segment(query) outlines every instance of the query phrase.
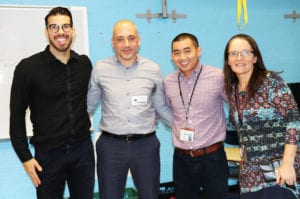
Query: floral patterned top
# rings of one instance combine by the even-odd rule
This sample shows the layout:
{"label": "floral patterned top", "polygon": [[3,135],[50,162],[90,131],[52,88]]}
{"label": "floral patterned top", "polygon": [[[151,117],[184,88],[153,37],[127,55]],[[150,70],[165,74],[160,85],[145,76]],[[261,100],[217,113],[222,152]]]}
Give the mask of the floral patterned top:
{"label": "floral patterned top", "polygon": [[[232,96],[234,100],[230,105],[230,121],[236,126],[240,144],[243,150],[243,161],[241,162],[240,177],[239,181],[240,183],[241,193],[252,192],[260,190],[263,188],[274,186],[276,182],[267,182],[264,178],[259,166],[260,163],[268,162],[270,160],[278,157],[282,157],[285,144],[298,144],[300,135],[300,124],[299,111],[295,100],[287,84],[282,80],[278,74],[269,72],[263,83],[259,88],[254,97],[247,100],[247,93],[235,91]],[[300,153],[298,148],[295,163],[297,176],[300,177]],[[298,178],[295,190],[288,187],[299,199],[300,195],[300,181]]]}

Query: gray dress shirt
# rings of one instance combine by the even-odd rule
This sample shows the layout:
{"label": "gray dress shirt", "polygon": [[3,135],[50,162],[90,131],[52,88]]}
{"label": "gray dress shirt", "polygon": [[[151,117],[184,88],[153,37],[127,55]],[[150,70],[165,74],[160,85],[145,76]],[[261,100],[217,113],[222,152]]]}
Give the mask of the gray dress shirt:
{"label": "gray dress shirt", "polygon": [[152,61],[139,56],[136,63],[128,68],[124,66],[114,57],[108,58],[97,62],[92,71],[88,94],[88,113],[93,113],[99,102],[101,106],[101,118],[99,126],[100,129],[116,134],[146,134],[155,131],[158,117],[157,113],[164,119],[167,125],[171,126],[172,120],[172,113],[166,104],[162,77],[160,69],[158,65]]}

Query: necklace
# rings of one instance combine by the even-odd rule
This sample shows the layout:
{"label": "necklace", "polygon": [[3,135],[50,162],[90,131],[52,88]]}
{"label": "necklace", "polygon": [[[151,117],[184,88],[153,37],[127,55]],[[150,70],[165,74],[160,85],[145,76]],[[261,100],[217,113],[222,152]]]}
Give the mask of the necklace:
{"label": "necklace", "polygon": [[247,97],[247,92],[245,91],[238,91],[237,87],[236,85],[235,92],[235,101],[236,109],[238,113],[239,124],[241,125],[243,124],[242,120],[243,122],[243,113],[246,103],[247,99],[248,95]]}
{"label": "necklace", "polygon": [[238,90],[239,92],[246,91],[247,87],[247,83],[246,85],[243,85],[239,83],[238,86]]}

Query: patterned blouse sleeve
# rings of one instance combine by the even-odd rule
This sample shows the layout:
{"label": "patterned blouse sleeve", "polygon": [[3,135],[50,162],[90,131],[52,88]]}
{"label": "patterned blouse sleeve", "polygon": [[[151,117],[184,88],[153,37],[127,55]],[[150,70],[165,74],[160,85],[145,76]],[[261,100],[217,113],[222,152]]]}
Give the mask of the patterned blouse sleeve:
{"label": "patterned blouse sleeve", "polygon": [[279,76],[275,76],[276,81],[275,85],[274,94],[274,102],[275,106],[278,110],[287,126],[286,133],[285,143],[288,144],[298,144],[300,135],[300,119],[298,107],[293,95],[290,89],[286,83]]}

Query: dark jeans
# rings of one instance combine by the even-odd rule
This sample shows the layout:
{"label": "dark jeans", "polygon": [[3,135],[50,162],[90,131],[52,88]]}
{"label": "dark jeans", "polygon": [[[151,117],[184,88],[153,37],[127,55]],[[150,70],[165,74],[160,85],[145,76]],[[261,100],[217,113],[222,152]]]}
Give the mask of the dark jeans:
{"label": "dark jeans", "polygon": [[37,199],[62,199],[63,197],[66,181],[68,186],[70,194],[70,199],[92,199],[93,195],[95,178],[95,161],[92,142],[89,138],[70,145],[66,145],[55,150],[48,152],[44,152],[36,151],[35,157],[43,169],[39,174],[39,178],[41,179],[41,185],[37,189]]}
{"label": "dark jeans", "polygon": [[213,199],[225,199],[227,195],[228,191],[228,182],[229,170],[224,149],[224,147],[222,147],[214,152],[209,154],[197,157],[192,157],[188,155],[183,154],[178,151],[174,150],[173,169],[175,199],[199,199],[201,187],[205,194],[206,198]]}
{"label": "dark jeans", "polygon": [[241,195],[241,199],[297,199],[297,197],[290,191],[286,189],[279,186],[275,186],[273,187],[265,188],[259,191],[246,193]]}
{"label": "dark jeans", "polygon": [[101,135],[97,141],[96,145],[97,155],[97,171],[100,196],[101,199],[123,199],[128,171],[130,169],[134,183],[138,191],[138,199],[157,199],[159,194],[160,166],[160,158],[159,151],[160,145],[159,141],[155,135],[141,139],[136,141],[128,142],[103,135]]}

